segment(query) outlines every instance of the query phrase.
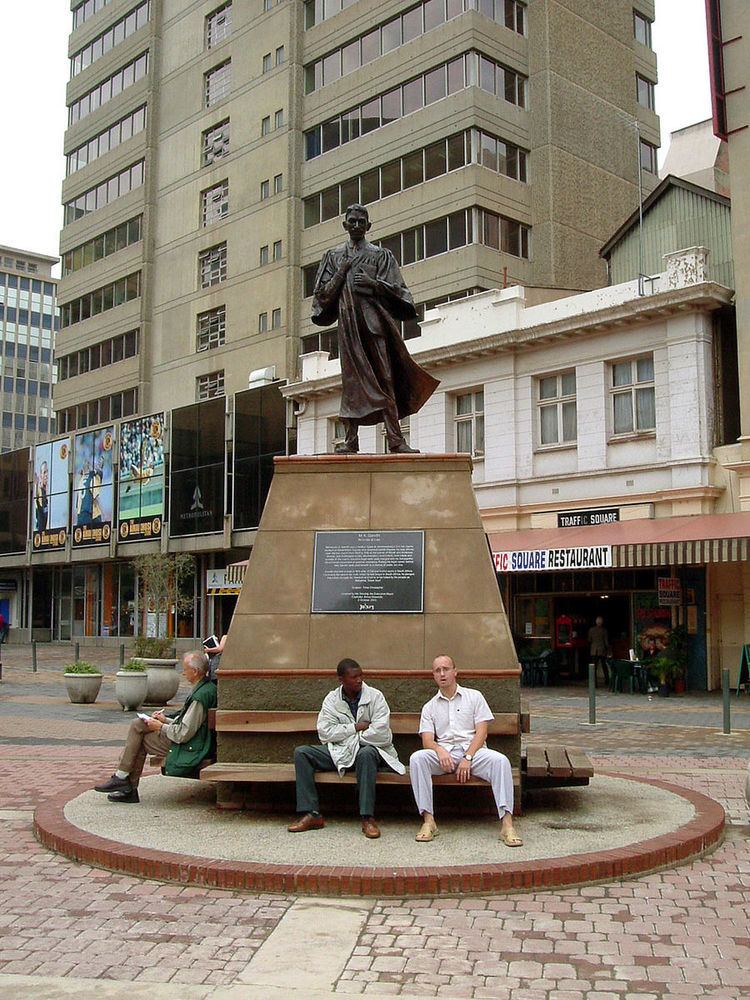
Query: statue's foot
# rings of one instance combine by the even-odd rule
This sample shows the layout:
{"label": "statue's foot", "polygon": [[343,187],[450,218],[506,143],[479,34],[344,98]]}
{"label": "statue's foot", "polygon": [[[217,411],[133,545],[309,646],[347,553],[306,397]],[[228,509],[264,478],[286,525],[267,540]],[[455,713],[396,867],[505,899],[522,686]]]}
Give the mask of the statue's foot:
{"label": "statue's foot", "polygon": [[359,448],[358,444],[353,446],[348,444],[345,442],[338,442],[334,448],[334,454],[356,454],[359,452]]}
{"label": "statue's foot", "polygon": [[389,448],[390,453],[395,454],[418,454],[420,453],[418,449],[412,448],[405,442],[401,442],[400,444]]}

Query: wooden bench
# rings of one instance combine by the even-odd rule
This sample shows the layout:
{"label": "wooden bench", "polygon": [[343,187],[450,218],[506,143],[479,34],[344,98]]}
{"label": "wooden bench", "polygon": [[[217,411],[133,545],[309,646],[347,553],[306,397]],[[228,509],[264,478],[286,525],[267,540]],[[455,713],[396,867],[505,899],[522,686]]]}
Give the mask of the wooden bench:
{"label": "wooden bench", "polygon": [[592,763],[586,754],[580,750],[557,746],[543,746],[531,744],[522,751],[521,765],[522,789],[537,788],[565,787],[588,784],[594,772]]}

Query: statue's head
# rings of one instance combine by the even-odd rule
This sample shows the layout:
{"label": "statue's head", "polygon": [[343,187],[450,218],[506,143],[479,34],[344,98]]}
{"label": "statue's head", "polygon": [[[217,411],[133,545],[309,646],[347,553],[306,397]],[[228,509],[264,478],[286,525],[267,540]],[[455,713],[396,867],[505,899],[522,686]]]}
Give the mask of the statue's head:
{"label": "statue's head", "polygon": [[367,209],[363,205],[357,204],[353,204],[347,207],[342,224],[343,228],[347,231],[352,239],[362,239],[371,226]]}

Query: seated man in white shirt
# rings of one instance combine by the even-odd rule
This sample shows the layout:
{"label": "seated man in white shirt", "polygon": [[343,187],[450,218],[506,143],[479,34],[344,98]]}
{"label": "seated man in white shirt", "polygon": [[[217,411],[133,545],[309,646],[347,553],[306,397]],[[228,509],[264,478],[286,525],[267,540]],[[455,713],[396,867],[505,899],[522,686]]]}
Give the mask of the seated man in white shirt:
{"label": "seated man in white shirt", "polygon": [[467,782],[472,775],[490,782],[501,822],[500,839],[509,847],[522,846],[522,841],[513,827],[513,784],[511,768],[507,756],[486,747],[488,724],[494,717],[483,695],[476,690],[457,685],[457,671],[451,656],[439,655],[433,662],[433,675],[439,690],[422,708],[419,730],[424,748],[412,754],[410,760],[410,777],[416,803],[424,822],[415,840],[428,843],[439,833],[434,816],[432,775],[444,773],[454,773],[458,782]]}

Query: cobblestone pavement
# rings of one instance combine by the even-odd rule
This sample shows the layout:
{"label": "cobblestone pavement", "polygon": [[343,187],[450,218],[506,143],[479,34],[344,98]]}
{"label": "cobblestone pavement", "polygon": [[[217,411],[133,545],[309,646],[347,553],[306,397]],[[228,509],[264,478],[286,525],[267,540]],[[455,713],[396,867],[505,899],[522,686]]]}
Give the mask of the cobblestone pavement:
{"label": "cobblestone pavement", "polygon": [[306,939],[276,963],[286,987],[252,985],[268,981],[253,974],[305,901],[151,882],[79,865],[39,847],[31,832],[34,805],[70,785],[109,774],[128,722],[114,700],[115,653],[85,648],[85,658],[104,664],[106,676],[99,703],[89,707],[68,704],[60,667],[74,658],[70,647],[39,646],[37,674],[32,673],[30,648],[4,646],[0,706],[0,997],[136,997],[157,986],[164,996],[265,998],[288,995],[346,998],[356,996],[461,997],[524,1000],[657,1000],[674,997],[738,1000],[750,996],[750,816],[743,792],[750,751],[750,698],[732,696],[732,736],[722,736],[722,700],[714,694],[665,699],[599,693],[596,728],[587,726],[588,710],[585,690],[547,688],[526,690],[532,718],[531,740],[587,748],[600,768],[661,778],[702,792],[723,803],[730,824],[725,842],[713,854],[693,864],[633,880],[560,891],[486,898],[453,898],[362,901],[360,925],[340,942],[340,961],[325,990],[318,990]]}

